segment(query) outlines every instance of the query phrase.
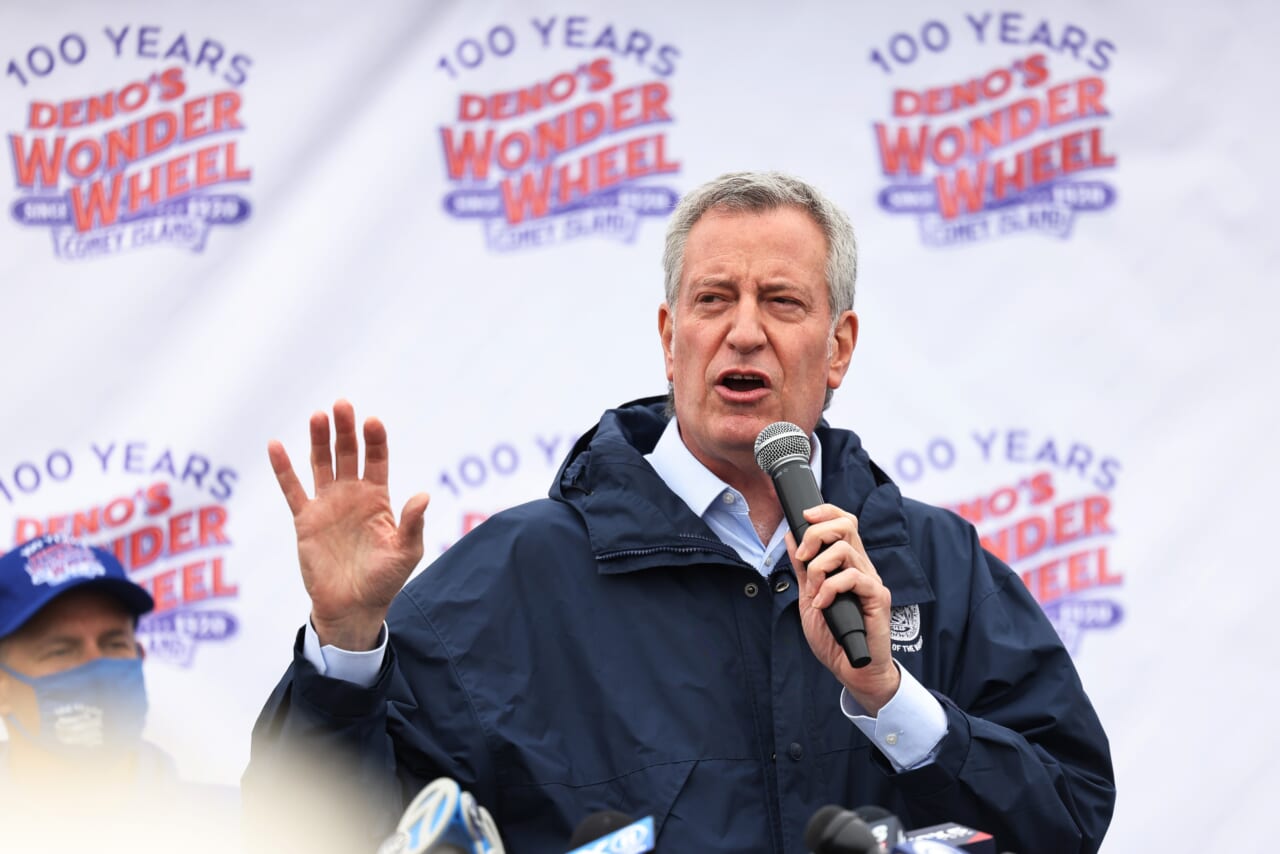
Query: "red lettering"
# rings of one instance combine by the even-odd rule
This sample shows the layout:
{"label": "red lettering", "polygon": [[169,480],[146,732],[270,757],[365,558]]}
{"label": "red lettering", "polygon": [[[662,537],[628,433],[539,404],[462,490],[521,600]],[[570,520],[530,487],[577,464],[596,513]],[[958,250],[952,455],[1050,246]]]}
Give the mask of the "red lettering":
{"label": "red lettering", "polygon": [[929,129],[926,124],[917,129],[913,139],[911,129],[904,126],[896,127],[896,139],[890,140],[888,128],[882,123],[876,123],[875,127],[882,166],[882,170],[885,175],[895,175],[904,171],[909,175],[920,175],[923,169],[924,158],[929,138]]}
{"label": "red lettering", "polygon": [[983,189],[986,183],[988,163],[984,161],[978,163],[976,167],[961,168],[954,171],[949,182],[947,174],[940,174],[935,177],[935,186],[941,215],[945,219],[953,219],[960,214],[962,206],[970,212],[977,212],[984,208]]}
{"label": "red lettering", "polygon": [[212,595],[215,597],[228,597],[238,595],[238,585],[228,583],[224,580],[223,573],[223,560],[220,556],[212,559],[213,589]]}
{"label": "red lettering", "polygon": [[[88,231],[97,223],[102,226],[114,225],[119,213],[123,183],[121,174],[115,173],[108,179],[99,179],[88,184],[88,194],[86,199],[85,185],[74,186],[70,192],[71,205],[76,230],[80,232]],[[105,189],[109,181],[110,190]]]}
{"label": "red lettering", "polygon": [[[537,219],[548,214],[550,203],[550,197],[553,169],[548,165],[537,172],[531,171],[522,174],[517,178],[507,178],[502,181],[501,187],[507,222],[514,225],[524,220],[527,214]],[[559,167],[563,170],[568,167]]]}
{"label": "red lettering", "polygon": [[213,104],[213,117],[211,131],[219,131],[229,129],[242,129],[243,127],[237,115],[242,102],[239,94],[233,91],[225,91],[209,96]]}
{"label": "red lettering", "polygon": [[443,144],[445,151],[448,176],[452,180],[459,180],[469,177],[479,180],[486,180],[492,155],[495,133],[492,129],[484,131],[481,144],[477,142],[477,133],[469,129],[462,132],[460,140],[455,142],[453,130],[446,127],[441,130]]}
{"label": "red lettering", "polygon": [[155,612],[157,613],[172,609],[180,604],[175,590],[176,570],[168,570],[157,574],[151,580],[151,590],[155,605]]}
{"label": "red lettering", "polygon": [[225,508],[215,505],[199,508],[199,546],[204,547],[214,544],[229,544],[230,540],[223,531],[224,526],[227,520],[227,513]]}
{"label": "red lettering", "polygon": [[182,577],[182,602],[187,603],[194,602],[208,598],[210,594],[205,584],[204,571],[208,563],[204,560],[183,565],[181,569]]}
{"label": "red lettering", "polygon": [[10,141],[18,186],[33,188],[38,177],[40,185],[54,188],[57,184],[57,176],[62,167],[65,142],[65,137],[59,136],[54,139],[52,149],[47,149],[45,138],[37,138],[30,140],[30,150],[24,150],[24,140],[19,134],[10,134]]}
{"label": "red lettering", "polygon": [[191,550],[197,544],[190,534],[194,515],[194,510],[172,515],[169,519],[168,529],[169,539],[169,554],[176,555]]}
{"label": "red lettering", "polygon": [[190,185],[187,175],[187,170],[190,160],[189,154],[170,159],[165,165],[165,196],[170,198],[182,195],[190,189]]}
{"label": "red lettering", "polygon": [[58,111],[56,106],[48,102],[32,101],[30,107],[28,122],[28,129],[46,129],[54,127],[58,120]]}

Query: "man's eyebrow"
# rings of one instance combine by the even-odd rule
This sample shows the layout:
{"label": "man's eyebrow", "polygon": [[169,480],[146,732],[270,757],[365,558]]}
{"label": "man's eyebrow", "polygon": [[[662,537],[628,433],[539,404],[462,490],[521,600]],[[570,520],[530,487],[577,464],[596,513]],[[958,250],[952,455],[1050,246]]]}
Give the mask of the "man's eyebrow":
{"label": "man's eyebrow", "polygon": [[33,649],[40,650],[63,645],[74,645],[80,642],[80,638],[76,635],[64,633],[58,630],[56,630],[45,635],[36,637],[31,640]]}

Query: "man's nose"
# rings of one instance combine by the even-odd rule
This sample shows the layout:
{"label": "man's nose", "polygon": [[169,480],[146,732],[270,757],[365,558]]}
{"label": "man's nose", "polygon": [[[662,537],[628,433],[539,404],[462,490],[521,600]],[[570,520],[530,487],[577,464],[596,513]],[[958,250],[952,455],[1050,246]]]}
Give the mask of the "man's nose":
{"label": "man's nose", "polygon": [[731,326],[726,340],[732,349],[741,353],[751,352],[765,345],[766,339],[759,306],[755,300],[743,299],[738,302],[731,320]]}

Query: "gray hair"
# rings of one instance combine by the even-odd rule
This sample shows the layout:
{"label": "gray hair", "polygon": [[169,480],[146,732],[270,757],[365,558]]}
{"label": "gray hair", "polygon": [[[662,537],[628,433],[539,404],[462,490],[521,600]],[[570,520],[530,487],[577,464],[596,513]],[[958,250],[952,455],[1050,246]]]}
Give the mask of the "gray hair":
{"label": "gray hair", "polygon": [[[674,208],[667,228],[663,258],[666,301],[674,316],[688,235],[700,218],[712,209],[741,213],[761,213],[784,207],[795,207],[807,212],[823,233],[827,243],[826,275],[832,330],[842,312],[853,308],[857,267],[857,246],[852,226],[845,213],[813,186],[795,177],[779,172],[739,172],[725,174],[687,193]],[[674,388],[669,384],[665,414],[668,418],[675,414]],[[830,406],[833,390],[827,389],[823,410]]]}
{"label": "gray hair", "polygon": [[853,307],[857,262],[857,250],[853,229],[847,216],[815,187],[794,177],[778,172],[740,172],[725,174],[687,193],[673,210],[667,229],[663,259],[666,302],[674,312],[677,301],[687,239],[690,231],[702,216],[713,209],[742,213],[758,213],[785,207],[796,207],[808,213],[824,234],[827,242],[826,274],[831,316],[833,324],[842,312]]}

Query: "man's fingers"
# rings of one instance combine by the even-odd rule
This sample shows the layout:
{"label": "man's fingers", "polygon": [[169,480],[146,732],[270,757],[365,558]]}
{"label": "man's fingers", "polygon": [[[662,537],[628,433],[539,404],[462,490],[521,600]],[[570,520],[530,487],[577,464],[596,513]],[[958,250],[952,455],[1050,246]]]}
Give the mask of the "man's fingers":
{"label": "man's fingers", "polygon": [[268,454],[271,465],[286,501],[293,515],[297,515],[308,501],[308,497],[296,474],[286,451],[282,443],[273,439],[268,445]]}
{"label": "man's fingers", "polygon": [[423,540],[424,524],[424,514],[430,499],[428,493],[418,493],[411,497],[405,504],[401,512],[398,530],[402,546],[406,547],[415,548],[421,553]]}
{"label": "man's fingers", "polygon": [[335,438],[334,444],[335,466],[335,478],[341,480],[357,479],[359,472],[359,445],[356,433],[356,426],[354,408],[348,401],[340,399],[334,405],[333,411]]}
{"label": "man's fingers", "polygon": [[879,586],[877,580],[854,568],[849,568],[826,577],[818,587],[812,598],[812,606],[821,609],[830,605],[839,593],[850,592],[864,599],[875,593]]}
{"label": "man's fingers", "polygon": [[386,486],[388,482],[388,447],[385,427],[378,419],[371,417],[364,422],[365,455],[364,476],[368,482],[381,486]]}
{"label": "man's fingers", "polygon": [[[842,540],[861,545],[858,537],[856,517],[838,510],[831,505],[822,505],[805,511],[805,517],[822,515],[821,519],[810,520],[810,525],[798,547],[798,559],[809,560],[821,549],[822,545],[837,542]],[[828,508],[835,512],[831,514],[824,513]]]}
{"label": "man's fingers", "polygon": [[317,493],[334,480],[330,444],[329,419],[326,413],[318,411],[312,414],[309,422],[311,446],[310,459],[315,489]]}

